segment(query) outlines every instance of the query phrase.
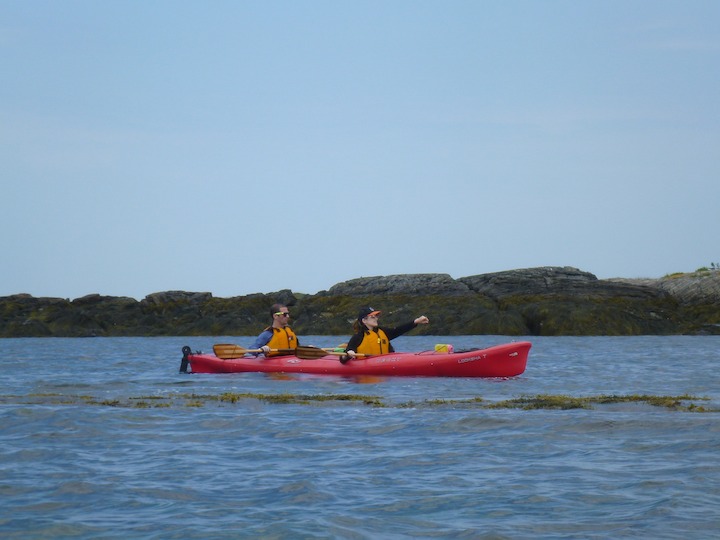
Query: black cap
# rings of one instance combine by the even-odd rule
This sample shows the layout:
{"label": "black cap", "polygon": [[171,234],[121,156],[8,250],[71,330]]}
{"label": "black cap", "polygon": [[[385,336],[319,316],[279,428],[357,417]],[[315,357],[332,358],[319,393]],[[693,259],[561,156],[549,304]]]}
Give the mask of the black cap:
{"label": "black cap", "polygon": [[359,311],[358,316],[358,320],[361,320],[360,321],[364,318],[370,315],[378,315],[382,312],[371,307],[364,307]]}

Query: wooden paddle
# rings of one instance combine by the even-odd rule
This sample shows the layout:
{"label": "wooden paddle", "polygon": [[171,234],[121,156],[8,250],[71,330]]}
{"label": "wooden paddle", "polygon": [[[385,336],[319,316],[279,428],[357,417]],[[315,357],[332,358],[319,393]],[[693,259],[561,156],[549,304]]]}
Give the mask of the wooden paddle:
{"label": "wooden paddle", "polygon": [[[332,353],[323,349],[315,347],[307,346],[298,346],[295,350],[295,354],[298,358],[303,359],[316,359],[325,357]],[[343,353],[335,353],[338,354],[345,354]]]}
{"label": "wooden paddle", "polygon": [[[229,359],[240,358],[249,353],[260,353],[265,352],[261,349],[246,349],[234,344],[215,344],[213,347],[214,354],[221,359]],[[293,354],[295,350],[293,349],[271,349],[270,352],[278,352],[282,354]]]}
{"label": "wooden paddle", "polygon": [[[338,351],[334,349],[310,347],[311,346],[299,346],[296,350],[296,357],[303,359],[312,359],[321,358],[329,355],[342,356],[340,357],[346,356],[346,352]],[[368,356],[363,354],[357,354],[356,357],[363,357]]]}
{"label": "wooden paddle", "polygon": [[[283,355],[294,355],[301,359],[315,359],[322,358],[329,355],[345,356],[345,353],[337,351],[308,346],[300,346],[295,349],[271,349],[271,352],[277,352]],[[221,359],[229,359],[240,358],[249,353],[260,353],[265,352],[261,349],[246,349],[234,344],[215,344],[213,347],[214,354]],[[358,353],[358,357],[367,356]]]}

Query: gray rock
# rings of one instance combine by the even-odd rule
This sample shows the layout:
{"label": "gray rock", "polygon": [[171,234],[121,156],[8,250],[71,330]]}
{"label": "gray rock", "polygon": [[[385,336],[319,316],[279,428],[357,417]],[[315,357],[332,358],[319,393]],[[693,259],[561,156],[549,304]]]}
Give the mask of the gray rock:
{"label": "gray rock", "polygon": [[208,292],[197,292],[175,291],[166,291],[164,292],[158,292],[147,295],[141,302],[146,304],[157,305],[173,302],[202,303],[212,299],[212,294]]}
{"label": "gray rock", "polygon": [[672,275],[657,279],[638,279],[616,278],[608,281],[616,283],[632,284],[647,287],[655,288],[668,294],[682,304],[688,305],[717,303],[720,310],[720,270],[711,270],[685,274]]}
{"label": "gray rock", "polygon": [[268,294],[267,296],[274,299],[274,303],[280,303],[290,307],[297,305],[297,299],[290,289],[284,289],[277,292]]}
{"label": "gray rock", "polygon": [[436,295],[459,296],[472,293],[467,285],[456,280],[447,274],[403,274],[386,276],[363,277],[336,284],[329,289],[326,294],[330,296],[340,295],[355,296],[404,295]]}
{"label": "gray rock", "polygon": [[122,297],[106,296],[98,294],[91,294],[72,300],[72,305],[90,305],[106,303],[127,304],[133,304],[137,302],[135,299],[128,297]]}
{"label": "gray rock", "polygon": [[14,303],[22,305],[40,306],[47,305],[52,305],[65,304],[70,303],[68,299],[53,297],[33,297],[32,295],[25,293],[18,293],[10,296],[0,297],[0,303]]}
{"label": "gray rock", "polygon": [[560,295],[586,297],[614,297],[649,298],[663,297],[664,293],[656,288],[642,284],[613,282],[598,279],[594,274],[571,267],[536,267],[465,277],[457,280],[466,284],[471,290],[495,299],[518,295],[528,296],[547,295]]}

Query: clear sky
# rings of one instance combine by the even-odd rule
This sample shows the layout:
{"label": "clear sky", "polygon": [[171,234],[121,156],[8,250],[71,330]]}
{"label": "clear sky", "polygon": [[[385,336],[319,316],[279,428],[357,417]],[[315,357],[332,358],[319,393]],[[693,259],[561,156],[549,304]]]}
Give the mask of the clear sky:
{"label": "clear sky", "polygon": [[573,266],[601,277],[660,277],[668,273],[692,271],[720,260],[720,8],[718,0],[487,1],[425,0],[359,1],[0,0],[0,296],[18,293],[73,298],[93,293],[137,298],[165,290],[201,291],[224,297],[282,290],[311,294],[356,277],[412,273],[446,273],[455,278],[534,266]]}

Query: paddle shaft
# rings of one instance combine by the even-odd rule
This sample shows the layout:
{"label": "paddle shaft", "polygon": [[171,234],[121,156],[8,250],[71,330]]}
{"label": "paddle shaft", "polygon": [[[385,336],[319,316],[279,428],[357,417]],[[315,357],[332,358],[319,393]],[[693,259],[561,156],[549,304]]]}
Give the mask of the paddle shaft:
{"label": "paddle shaft", "polygon": [[[239,358],[248,353],[261,353],[266,352],[262,349],[246,349],[237,345],[231,344],[217,344],[213,346],[213,351],[218,358],[225,359]],[[293,354],[295,349],[270,349],[270,352],[278,352],[282,354]]]}
{"label": "paddle shaft", "polygon": [[[315,359],[322,358],[329,355],[344,357],[346,353],[338,351],[330,350],[307,346],[300,346],[295,349],[272,349],[268,352],[275,352],[281,355],[293,355],[303,359]],[[213,346],[213,351],[218,358],[225,359],[241,358],[248,353],[262,353],[264,349],[246,349],[234,344],[217,344]],[[357,357],[362,357],[367,355],[358,354]]]}

